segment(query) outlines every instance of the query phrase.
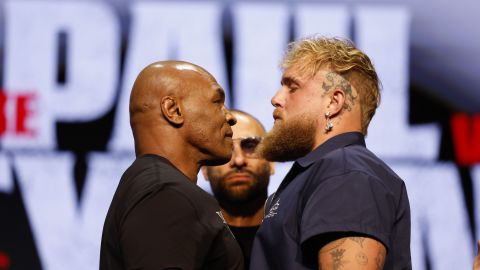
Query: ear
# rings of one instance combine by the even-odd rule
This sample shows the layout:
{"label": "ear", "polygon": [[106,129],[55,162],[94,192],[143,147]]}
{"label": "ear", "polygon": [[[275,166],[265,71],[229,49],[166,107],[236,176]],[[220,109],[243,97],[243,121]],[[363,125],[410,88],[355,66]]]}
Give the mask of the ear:
{"label": "ear", "polygon": [[346,96],[344,91],[339,88],[335,88],[330,95],[330,102],[328,106],[328,110],[332,116],[334,116],[340,113],[344,107],[346,100]]}
{"label": "ear", "polygon": [[202,174],[205,180],[208,181],[209,181],[207,170],[209,169],[205,166],[202,166],[201,168]]}
{"label": "ear", "polygon": [[183,124],[184,121],[183,114],[181,107],[177,98],[173,96],[166,96],[162,98],[161,103],[161,110],[163,115],[167,121],[175,125],[179,125]]}
{"label": "ear", "polygon": [[270,175],[273,175],[275,172],[275,163],[273,162],[269,162],[270,170]]}

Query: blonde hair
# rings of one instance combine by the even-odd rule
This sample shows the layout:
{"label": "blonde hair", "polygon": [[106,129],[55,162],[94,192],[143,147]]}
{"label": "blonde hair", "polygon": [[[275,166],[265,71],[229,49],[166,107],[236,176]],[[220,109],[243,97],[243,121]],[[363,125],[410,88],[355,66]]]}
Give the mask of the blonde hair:
{"label": "blonde hair", "polygon": [[360,99],[361,109],[362,132],[366,135],[368,126],[380,102],[380,83],[377,75],[372,63],[367,55],[355,47],[354,43],[345,39],[313,36],[290,43],[281,65],[283,69],[295,66],[305,76],[312,77],[322,68],[327,68],[339,74],[351,84],[355,88]]}

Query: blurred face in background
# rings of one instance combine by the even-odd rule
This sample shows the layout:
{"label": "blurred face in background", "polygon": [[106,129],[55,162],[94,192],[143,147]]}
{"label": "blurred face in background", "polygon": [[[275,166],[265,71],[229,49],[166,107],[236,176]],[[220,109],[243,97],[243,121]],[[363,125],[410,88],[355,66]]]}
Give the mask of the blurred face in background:
{"label": "blurred face in background", "polygon": [[273,172],[273,164],[257,156],[255,150],[265,133],[264,128],[253,118],[245,114],[236,112],[232,112],[237,120],[237,124],[232,126],[233,132],[233,152],[231,160],[224,165],[206,168],[206,177],[210,183],[212,190],[220,205],[244,203],[260,199],[265,200],[268,194],[267,190],[270,176]]}

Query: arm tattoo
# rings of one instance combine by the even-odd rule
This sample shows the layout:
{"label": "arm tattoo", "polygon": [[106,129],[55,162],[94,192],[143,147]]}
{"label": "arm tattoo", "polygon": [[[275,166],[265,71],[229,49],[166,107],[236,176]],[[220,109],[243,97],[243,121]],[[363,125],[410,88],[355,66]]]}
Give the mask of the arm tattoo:
{"label": "arm tattoo", "polygon": [[356,255],[356,259],[357,263],[363,266],[367,265],[368,263],[368,258],[366,254],[362,252],[358,252]]}
{"label": "arm tattoo", "polygon": [[[331,72],[326,75],[325,80],[322,84],[322,87],[324,91],[323,96],[324,96],[331,90],[335,88],[338,88],[344,91],[347,96],[347,100],[344,104],[343,108],[349,111],[351,111],[353,106],[355,105],[355,101],[357,98],[357,96],[355,96],[354,97],[352,88],[348,80],[344,77],[334,72]],[[347,101],[350,100],[350,102]]]}
{"label": "arm tattoo", "polygon": [[377,268],[377,270],[382,270],[383,268],[383,266],[385,258],[384,254],[380,251],[379,250],[376,259],[375,257],[375,261]]}
{"label": "arm tattoo", "polygon": [[346,241],[346,238],[342,238],[331,242],[324,246],[323,251],[321,249],[320,252],[325,253],[323,252],[328,252],[338,248],[339,247]]}
{"label": "arm tattoo", "polygon": [[343,259],[345,249],[336,249],[330,252],[333,260],[333,265],[332,269],[335,270],[337,270],[344,266],[344,263],[348,262],[344,260]]}
{"label": "arm tattoo", "polygon": [[349,239],[359,244],[361,248],[362,247],[363,249],[363,243],[365,239],[366,238],[360,237],[349,237]]}

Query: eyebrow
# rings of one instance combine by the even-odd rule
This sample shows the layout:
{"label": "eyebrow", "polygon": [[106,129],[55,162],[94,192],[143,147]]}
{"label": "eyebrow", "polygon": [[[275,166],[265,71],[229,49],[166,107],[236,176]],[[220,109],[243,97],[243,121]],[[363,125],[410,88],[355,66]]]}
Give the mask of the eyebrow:
{"label": "eyebrow", "polygon": [[221,99],[225,100],[225,94],[224,90],[220,87],[219,86],[216,90],[216,95],[220,96]]}
{"label": "eyebrow", "polygon": [[296,78],[289,76],[283,76],[281,80],[281,85],[291,85],[293,84],[300,85],[300,81]]}

